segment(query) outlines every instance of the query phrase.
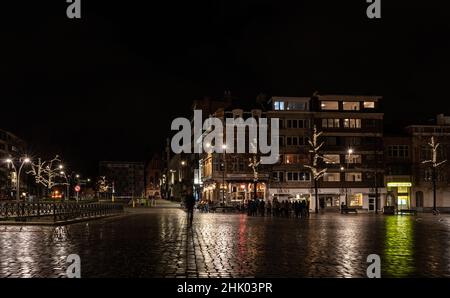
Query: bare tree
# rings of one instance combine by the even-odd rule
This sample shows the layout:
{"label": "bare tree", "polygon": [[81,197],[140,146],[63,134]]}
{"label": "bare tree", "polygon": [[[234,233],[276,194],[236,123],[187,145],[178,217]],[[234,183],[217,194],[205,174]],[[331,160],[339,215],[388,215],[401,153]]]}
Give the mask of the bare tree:
{"label": "bare tree", "polygon": [[447,162],[446,161],[446,160],[442,161],[438,161],[438,149],[440,145],[440,143],[436,143],[434,137],[431,137],[431,141],[427,144],[431,148],[432,158],[433,159],[429,160],[422,161],[422,164],[430,164],[432,172],[433,195],[433,213],[437,215],[436,198],[436,189],[437,175],[437,171],[438,167]]}
{"label": "bare tree", "polygon": [[249,167],[252,168],[254,175],[253,182],[254,180],[254,198],[256,201],[257,195],[257,185],[259,178],[258,168],[261,162],[260,159],[258,162],[258,159],[256,155],[254,155],[253,158],[254,159],[250,158],[249,161],[250,162]]}
{"label": "bare tree", "polygon": [[303,167],[309,168],[311,172],[314,181],[315,199],[315,213],[318,213],[319,209],[318,208],[319,203],[318,202],[318,183],[319,179],[323,177],[327,170],[326,168],[322,169],[319,169],[319,160],[326,161],[328,160],[320,153],[321,148],[323,147],[324,143],[319,143],[319,139],[323,132],[318,132],[316,127],[314,124],[312,140],[311,138],[309,141],[310,148],[309,152],[312,157],[312,165],[306,165]]}
{"label": "bare tree", "polygon": [[61,167],[60,169],[61,159],[57,154],[52,160],[46,161],[42,161],[40,157],[37,163],[31,163],[31,170],[26,173],[34,176],[36,184],[42,185],[46,188],[48,193],[50,193],[52,188],[57,185],[61,184],[63,183],[58,183],[57,178],[62,177],[60,171],[61,173]]}
{"label": "bare tree", "polygon": [[105,176],[100,176],[97,182],[97,186],[98,192],[103,193],[109,192],[108,191],[108,189],[111,188],[108,184],[108,181],[107,181]]}

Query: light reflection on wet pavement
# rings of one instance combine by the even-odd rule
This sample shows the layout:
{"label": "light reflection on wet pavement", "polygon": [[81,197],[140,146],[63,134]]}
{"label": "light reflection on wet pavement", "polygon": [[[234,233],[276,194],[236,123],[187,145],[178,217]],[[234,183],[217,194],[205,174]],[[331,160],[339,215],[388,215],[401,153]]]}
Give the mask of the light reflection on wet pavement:
{"label": "light reflection on wet pavement", "polygon": [[382,277],[450,277],[450,216],[444,215],[437,217],[430,215],[406,216],[345,215],[335,214],[314,215],[308,220],[276,218],[249,217],[237,214],[196,214],[192,228],[187,228],[185,211],[173,209],[140,209],[123,216],[76,224],[63,228],[32,226],[0,226],[0,277],[64,277],[67,266],[66,257],[71,254],[78,254],[81,258],[81,277],[365,277],[367,268],[366,257],[371,254],[378,254],[382,259]]}

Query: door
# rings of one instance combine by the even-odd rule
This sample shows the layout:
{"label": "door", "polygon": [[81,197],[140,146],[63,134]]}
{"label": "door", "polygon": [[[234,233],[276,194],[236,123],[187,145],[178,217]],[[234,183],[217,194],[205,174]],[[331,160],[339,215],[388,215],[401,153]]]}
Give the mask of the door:
{"label": "door", "polygon": [[325,204],[325,199],[324,197],[320,197],[319,200],[319,205],[320,209],[325,209],[326,203]]}
{"label": "door", "polygon": [[416,191],[416,208],[422,210],[424,206],[423,207],[424,203],[423,193],[422,191],[418,191],[417,193]]}

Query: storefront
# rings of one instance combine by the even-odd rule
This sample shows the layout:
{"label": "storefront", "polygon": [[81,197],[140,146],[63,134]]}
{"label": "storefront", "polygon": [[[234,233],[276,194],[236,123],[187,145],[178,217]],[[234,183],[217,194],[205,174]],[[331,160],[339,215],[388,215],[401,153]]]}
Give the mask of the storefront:
{"label": "storefront", "polygon": [[[367,210],[374,211],[374,195],[375,197],[374,189],[368,188],[348,188],[348,190],[336,188],[320,188],[318,191],[318,197],[319,209],[326,210],[338,210],[342,203],[347,204],[349,207]],[[314,190],[310,188],[296,189],[293,188],[289,189],[282,188],[284,189],[271,188],[269,191],[271,199],[276,198],[280,201],[287,200],[310,200],[310,210],[315,210],[315,197]],[[386,195],[386,188],[379,188],[378,192],[380,200]],[[381,203],[379,203],[379,208],[381,208]]]}
{"label": "storefront", "polygon": [[[242,182],[233,182],[229,184],[229,196],[231,203],[244,203],[250,200],[254,199],[254,183]],[[257,183],[257,198],[265,200],[267,199],[267,191],[266,183],[262,182]]]}
{"label": "storefront", "polygon": [[[218,202],[222,202],[222,195],[226,196],[225,197],[225,203],[230,204],[237,205],[245,203],[254,198],[254,182],[249,183],[248,181],[246,182],[228,182],[224,184],[222,183],[215,183],[213,182],[204,184],[202,195],[202,199],[207,201]],[[266,183],[260,181],[257,185],[257,197],[264,200],[267,200],[267,188]]]}
{"label": "storefront", "polygon": [[299,200],[297,201],[307,200],[311,200],[311,196],[310,189],[308,188],[306,189],[294,188],[287,189],[289,188],[273,188],[269,189],[269,198],[272,200],[276,198],[279,202],[287,200],[292,201]]}
{"label": "storefront", "polygon": [[411,201],[411,193],[412,183],[403,181],[401,182],[387,182],[387,189],[388,193],[385,205],[388,206],[394,206],[398,210],[408,210],[412,208]]}

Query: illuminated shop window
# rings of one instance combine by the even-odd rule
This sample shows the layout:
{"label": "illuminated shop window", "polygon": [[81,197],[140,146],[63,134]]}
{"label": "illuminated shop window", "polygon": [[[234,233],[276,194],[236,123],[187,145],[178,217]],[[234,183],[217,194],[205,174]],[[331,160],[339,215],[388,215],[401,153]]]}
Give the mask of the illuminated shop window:
{"label": "illuminated shop window", "polygon": [[350,206],[361,207],[363,206],[363,195],[362,193],[358,193],[350,196]]}

